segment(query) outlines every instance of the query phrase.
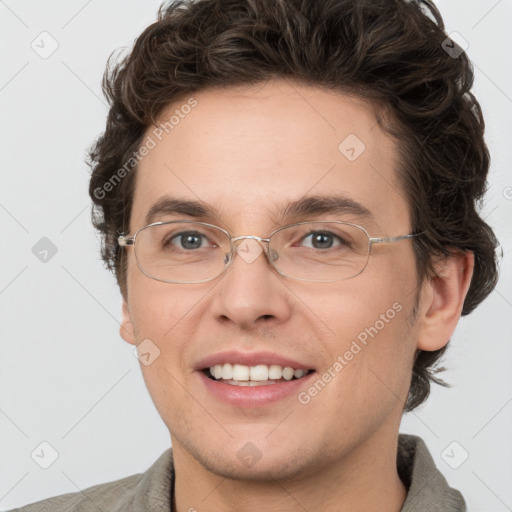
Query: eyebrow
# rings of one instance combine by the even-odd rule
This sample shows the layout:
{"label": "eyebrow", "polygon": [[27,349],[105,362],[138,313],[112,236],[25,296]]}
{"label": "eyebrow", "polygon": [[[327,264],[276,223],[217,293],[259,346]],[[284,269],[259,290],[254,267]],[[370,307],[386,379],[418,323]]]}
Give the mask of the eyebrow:
{"label": "eyebrow", "polygon": [[[373,215],[365,206],[343,195],[331,195],[325,196],[316,195],[305,197],[295,201],[284,203],[278,218],[280,222],[286,219],[293,219],[321,214],[353,215],[363,219],[372,219]],[[175,198],[167,195],[160,198],[148,211],[145,218],[146,224],[154,223],[156,218],[163,216],[180,214],[196,218],[220,218],[220,213],[214,208],[203,202]]]}
{"label": "eyebrow", "polygon": [[214,210],[205,203],[198,201],[179,199],[168,196],[163,196],[150,208],[146,215],[145,220],[147,224],[153,223],[157,217],[175,214],[181,214],[193,217],[211,217],[216,216]]}
{"label": "eyebrow", "polygon": [[342,215],[351,214],[361,218],[373,218],[371,212],[363,205],[343,195],[336,195],[320,196],[316,195],[302,198],[298,200],[286,204],[280,217],[280,219],[301,217],[326,213]]}

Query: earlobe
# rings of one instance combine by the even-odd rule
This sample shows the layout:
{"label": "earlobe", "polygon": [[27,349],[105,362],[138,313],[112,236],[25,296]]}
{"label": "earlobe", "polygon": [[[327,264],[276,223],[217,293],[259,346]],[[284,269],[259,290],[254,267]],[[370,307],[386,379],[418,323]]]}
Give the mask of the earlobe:
{"label": "earlobe", "polygon": [[133,326],[130,314],[126,300],[123,299],[122,312],[122,320],[120,326],[120,334],[123,339],[127,342],[131,344],[135,345],[135,339]]}
{"label": "earlobe", "polygon": [[474,254],[470,252],[456,252],[445,258],[436,265],[436,276],[428,280],[424,285],[421,296],[420,316],[420,327],[418,341],[418,349],[429,351],[437,350],[445,346],[450,339],[460,318],[465,298],[470,285],[474,267]]}

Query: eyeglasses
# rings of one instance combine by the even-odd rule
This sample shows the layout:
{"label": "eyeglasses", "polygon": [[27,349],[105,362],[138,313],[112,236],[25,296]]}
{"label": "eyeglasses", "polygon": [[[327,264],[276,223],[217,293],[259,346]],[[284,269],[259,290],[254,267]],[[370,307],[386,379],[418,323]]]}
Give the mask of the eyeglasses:
{"label": "eyeglasses", "polygon": [[[234,261],[235,253],[243,251],[238,242],[248,239],[257,241],[260,252],[262,242],[266,243],[266,255],[269,262],[280,275],[297,280],[317,282],[331,282],[345,280],[358,275],[367,267],[373,244],[397,242],[417,236],[423,233],[377,238],[371,237],[363,227],[351,223],[339,221],[324,221],[302,222],[285,226],[274,231],[266,238],[251,235],[232,237],[226,230],[211,224],[186,220],[158,222],[141,228],[131,238],[121,234],[117,239],[120,247],[133,245],[138,266],[145,275],[156,280],[171,283],[190,284],[210,281],[222,274]],[[249,252],[249,242],[244,248]]]}

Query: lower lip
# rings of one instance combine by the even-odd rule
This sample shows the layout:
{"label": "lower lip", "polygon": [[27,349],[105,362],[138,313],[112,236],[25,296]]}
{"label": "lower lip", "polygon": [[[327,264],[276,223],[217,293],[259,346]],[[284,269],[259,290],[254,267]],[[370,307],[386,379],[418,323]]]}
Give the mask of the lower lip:
{"label": "lower lip", "polygon": [[220,400],[235,406],[246,407],[259,407],[283,399],[292,395],[298,395],[299,391],[310,381],[315,372],[312,372],[302,378],[273,384],[256,386],[236,386],[213,380],[207,377],[204,372],[199,371],[198,374],[209,392]]}

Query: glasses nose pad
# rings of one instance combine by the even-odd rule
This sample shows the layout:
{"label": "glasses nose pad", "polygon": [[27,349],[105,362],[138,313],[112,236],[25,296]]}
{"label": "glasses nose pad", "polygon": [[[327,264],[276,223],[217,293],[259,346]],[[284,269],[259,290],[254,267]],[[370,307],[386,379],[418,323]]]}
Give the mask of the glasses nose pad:
{"label": "glasses nose pad", "polygon": [[279,257],[278,253],[274,250],[270,249],[268,252],[269,261],[270,263],[274,263]]}

